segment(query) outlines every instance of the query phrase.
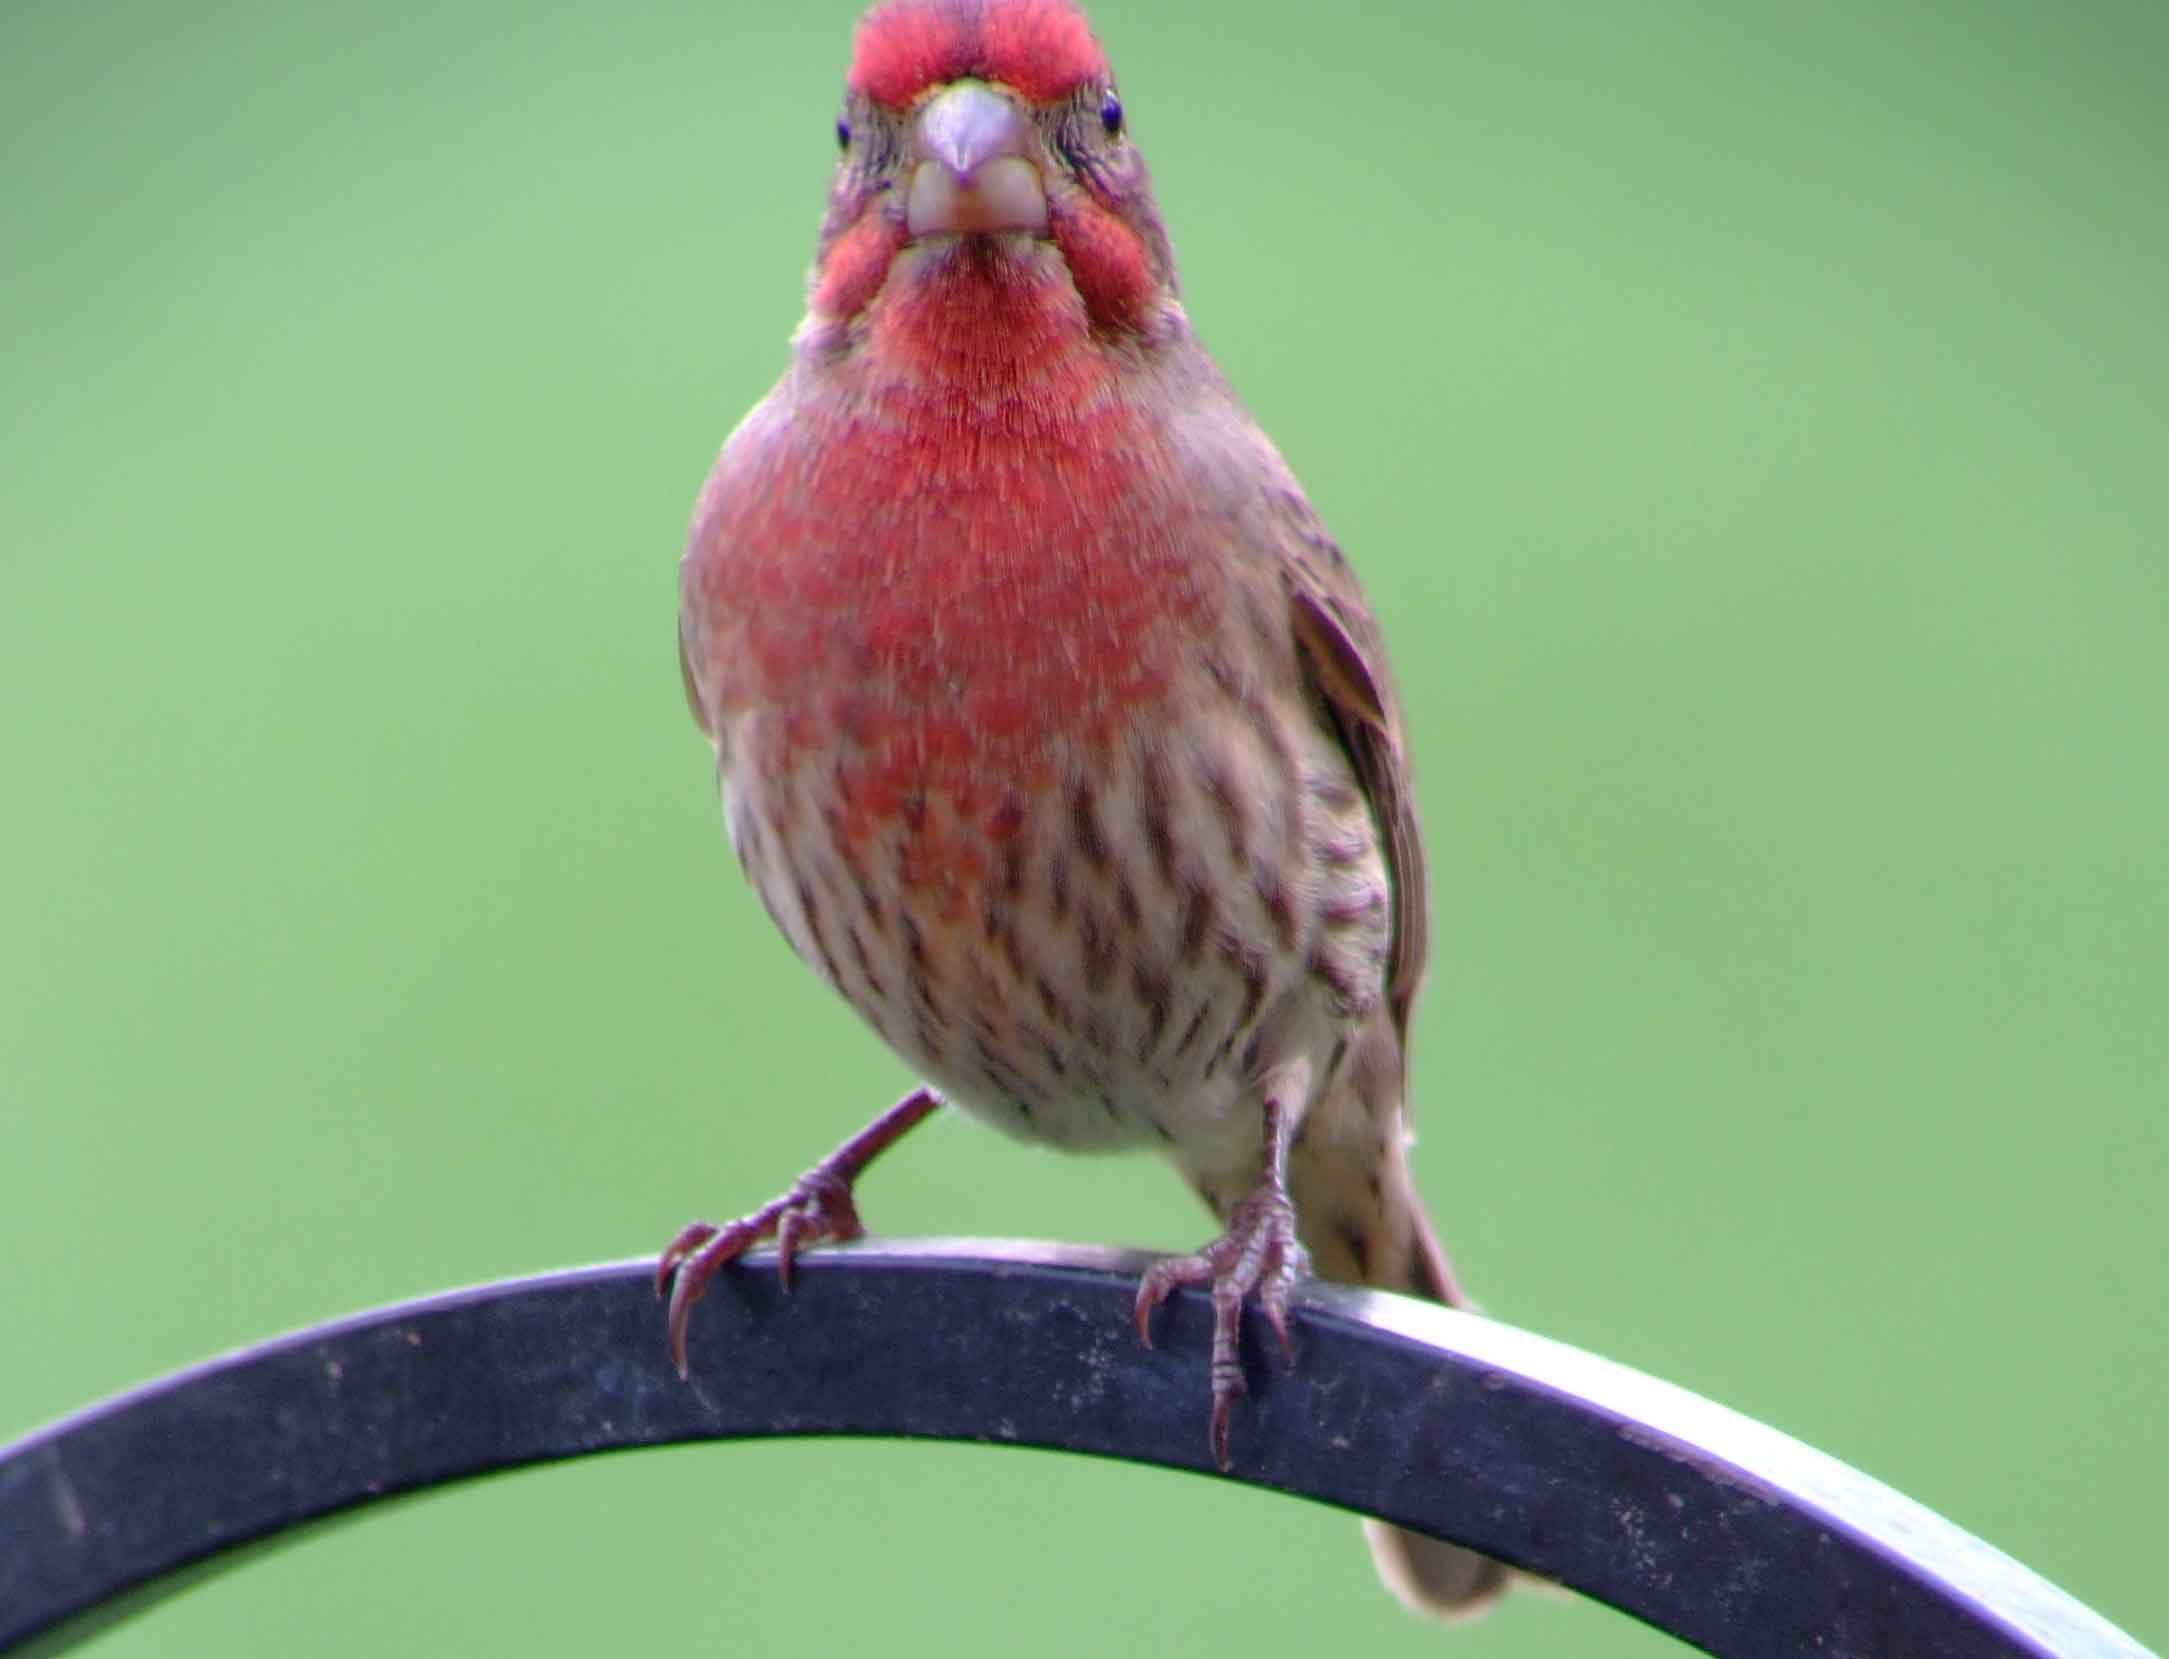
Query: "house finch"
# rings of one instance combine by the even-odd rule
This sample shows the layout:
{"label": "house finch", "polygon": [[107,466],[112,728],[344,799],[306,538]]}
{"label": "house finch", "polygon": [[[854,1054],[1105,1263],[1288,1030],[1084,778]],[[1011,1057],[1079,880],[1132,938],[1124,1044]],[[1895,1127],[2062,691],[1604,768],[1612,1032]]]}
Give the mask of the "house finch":
{"label": "house finch", "polygon": [[[662,1255],[672,1352],[682,1372],[687,1314],[715,1273],[760,1237],[776,1235],[785,1274],[799,1246],[861,1233],[851,1183],[873,1157],[945,1100],[1012,1134],[1075,1150],[1157,1146],[1226,1225],[1216,1243],[1148,1271],[1137,1294],[1138,1329],[1178,1284],[1212,1290],[1211,1448],[1226,1466],[1243,1303],[1253,1298],[1284,1341],[1288,1295],[1305,1273],[1463,1302],[1408,1176],[1403,1058],[1428,940],[1423,856],[1402,731],[1379,635],[1354,577],[1275,448],[1243,410],[1190,329],[1167,239],[1104,54],[1070,0],[889,0],[860,21],[837,135],[842,147],[791,367],[727,441],[699,500],[682,569],[681,654],[690,706],[715,747],[732,843],[748,878],[795,950],[929,1081],[763,1209],[727,1226],[689,1225]],[[1503,1587],[1505,1569],[1465,1550],[1373,1525],[1381,1571],[1412,1604],[1466,1611]]]}

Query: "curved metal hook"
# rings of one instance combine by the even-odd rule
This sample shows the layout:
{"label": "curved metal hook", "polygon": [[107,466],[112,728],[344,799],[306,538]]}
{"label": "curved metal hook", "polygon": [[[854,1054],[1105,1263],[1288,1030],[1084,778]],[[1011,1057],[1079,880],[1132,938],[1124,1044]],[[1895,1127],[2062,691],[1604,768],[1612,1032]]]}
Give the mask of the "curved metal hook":
{"label": "curved metal hook", "polygon": [[[646,1262],[589,1268],[446,1293],[303,1330],[151,1383],[0,1448],[0,1647],[56,1652],[275,1533],[372,1500],[519,1465],[679,1440],[869,1434],[1027,1444],[1184,1468],[1210,1476],[1199,1378],[1210,1305],[1194,1290],[1169,1302],[1157,1349],[1137,1344],[1128,1316],[1142,1254],[1035,1244],[873,1241],[807,1256],[787,1297],[761,1259],[718,1280],[694,1319],[690,1387],[668,1365]],[[1953,1659],[2151,1659],[2137,1643],[2023,1567],[1879,1483],[1762,1425],[1633,1370],[1510,1327],[1402,1298],[1314,1286],[1294,1309],[1298,1364],[1255,1367],[1228,1478],[1309,1497],[1469,1544],[1622,1609],[1723,1659],[1817,1653]]]}

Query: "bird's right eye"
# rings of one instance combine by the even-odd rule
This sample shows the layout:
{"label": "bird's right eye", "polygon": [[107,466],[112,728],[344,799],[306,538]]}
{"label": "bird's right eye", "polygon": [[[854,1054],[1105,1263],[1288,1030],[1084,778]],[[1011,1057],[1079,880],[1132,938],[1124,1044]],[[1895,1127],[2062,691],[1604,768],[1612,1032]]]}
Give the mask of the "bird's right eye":
{"label": "bird's right eye", "polygon": [[851,143],[852,131],[848,118],[839,115],[835,124],[835,131],[839,149],[848,152]]}

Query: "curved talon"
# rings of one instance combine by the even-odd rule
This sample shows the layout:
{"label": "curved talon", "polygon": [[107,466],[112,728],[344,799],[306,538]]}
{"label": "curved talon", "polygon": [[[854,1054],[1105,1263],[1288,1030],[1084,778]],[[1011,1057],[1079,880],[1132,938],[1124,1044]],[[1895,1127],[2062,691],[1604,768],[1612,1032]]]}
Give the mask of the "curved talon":
{"label": "curved talon", "polygon": [[1134,1320],[1138,1334],[1144,1346],[1152,1348],[1151,1322],[1152,1314],[1171,1295],[1179,1280],[1171,1269],[1175,1264],[1168,1259],[1152,1265],[1141,1278],[1134,1304]]}
{"label": "curved talon", "polygon": [[667,1317],[668,1347],[673,1365],[682,1381],[690,1377],[686,1348],[687,1322],[691,1305],[699,1291],[690,1289],[693,1282],[690,1274],[678,1278],[672,1287]]}
{"label": "curved talon", "polygon": [[697,1222],[680,1233],[680,1241],[697,1238],[697,1246],[682,1251],[677,1241],[666,1253],[657,1275],[671,1280],[667,1322],[669,1353],[681,1379],[687,1376],[686,1332],[691,1308],[718,1273],[772,1227],[781,1202],[722,1228]]}

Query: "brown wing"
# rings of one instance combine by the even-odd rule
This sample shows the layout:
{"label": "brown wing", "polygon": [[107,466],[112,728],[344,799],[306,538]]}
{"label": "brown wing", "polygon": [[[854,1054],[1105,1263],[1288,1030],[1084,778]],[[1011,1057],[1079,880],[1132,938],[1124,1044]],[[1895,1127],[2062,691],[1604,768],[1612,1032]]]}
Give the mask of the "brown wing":
{"label": "brown wing", "polygon": [[1388,963],[1387,992],[1395,1026],[1405,1048],[1410,1010],[1427,962],[1429,925],[1427,879],[1412,780],[1380,633],[1339,551],[1320,534],[1312,556],[1288,561],[1284,568],[1299,659],[1350,753],[1358,783],[1368,797],[1383,839],[1391,888],[1393,939]]}

